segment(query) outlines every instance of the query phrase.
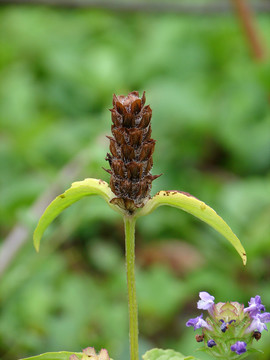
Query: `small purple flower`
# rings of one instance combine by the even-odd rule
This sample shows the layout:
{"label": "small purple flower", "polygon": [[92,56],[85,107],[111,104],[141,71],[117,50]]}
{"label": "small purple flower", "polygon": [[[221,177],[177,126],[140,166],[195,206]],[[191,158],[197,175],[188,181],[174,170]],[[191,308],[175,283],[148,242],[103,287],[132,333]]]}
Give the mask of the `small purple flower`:
{"label": "small purple flower", "polygon": [[250,306],[246,308],[245,307],[244,312],[249,312],[250,316],[253,317],[260,313],[261,311],[265,311],[265,308],[263,304],[261,304],[261,297],[258,295],[256,295],[254,299],[253,296],[250,300],[249,305]]}
{"label": "small purple flower", "polygon": [[247,328],[248,332],[255,331],[253,330],[257,330],[260,332],[262,332],[264,330],[268,331],[267,327],[265,324],[265,323],[270,322],[270,313],[265,312],[267,313],[258,314],[254,316],[250,326]]}
{"label": "small purple flower", "polygon": [[236,354],[240,355],[246,352],[247,351],[246,347],[247,345],[246,343],[241,341],[237,341],[234,345],[231,346],[231,351],[236,352]]}
{"label": "small purple flower", "polygon": [[193,326],[194,327],[194,331],[202,327],[206,328],[210,330],[211,330],[211,328],[208,324],[203,318],[202,320],[203,314],[201,314],[201,315],[195,318],[191,319],[187,321],[186,326],[189,327]]}
{"label": "small purple flower", "polygon": [[225,333],[229,326],[229,324],[230,326],[232,322],[236,322],[236,320],[233,320],[235,319],[228,321],[230,322],[226,322],[222,319],[218,320],[223,323],[222,324],[220,327],[221,331]]}
{"label": "small purple flower", "polygon": [[211,348],[214,346],[216,346],[216,342],[212,339],[211,339],[207,342],[207,346]]}
{"label": "small purple flower", "polygon": [[228,327],[227,323],[223,320],[221,318],[220,322],[222,322],[221,326],[220,327],[221,331],[225,333]]}
{"label": "small purple flower", "polygon": [[206,292],[200,292],[199,295],[200,299],[202,299],[197,302],[197,308],[199,309],[208,310],[212,308],[213,307],[215,298],[208,293]]}
{"label": "small purple flower", "polygon": [[258,314],[260,318],[264,323],[269,322],[270,322],[270,313],[266,312],[265,313],[259,314]]}

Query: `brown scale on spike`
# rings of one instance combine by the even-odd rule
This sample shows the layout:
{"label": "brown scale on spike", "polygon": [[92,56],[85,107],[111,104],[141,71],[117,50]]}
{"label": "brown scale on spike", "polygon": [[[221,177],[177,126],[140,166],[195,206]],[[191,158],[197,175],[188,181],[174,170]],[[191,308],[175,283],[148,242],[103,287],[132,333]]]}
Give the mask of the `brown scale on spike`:
{"label": "brown scale on spike", "polygon": [[151,121],[152,111],[149,105],[145,106],[145,91],[140,99],[138,91],[134,91],[125,96],[122,95],[113,97],[113,108],[110,109],[113,123],[111,129],[113,137],[108,137],[110,141],[110,153],[108,153],[106,159],[110,163],[111,170],[105,170],[111,175],[110,182],[110,186],[116,197],[111,202],[117,205],[131,213],[137,208],[144,206],[145,202],[150,198],[150,193],[153,180],[160,176],[152,176],[150,172],[153,165],[153,161],[152,157],[155,145],[155,140],[151,139]]}

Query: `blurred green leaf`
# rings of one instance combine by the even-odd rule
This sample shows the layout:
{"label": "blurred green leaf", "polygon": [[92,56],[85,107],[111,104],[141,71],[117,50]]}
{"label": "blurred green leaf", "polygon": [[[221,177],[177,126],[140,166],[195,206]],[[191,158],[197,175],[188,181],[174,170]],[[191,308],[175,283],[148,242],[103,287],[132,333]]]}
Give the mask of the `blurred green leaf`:
{"label": "blurred green leaf", "polygon": [[173,350],[167,349],[169,350],[157,349],[153,349],[145,353],[145,355],[143,355],[143,360],[198,360],[198,359],[192,356],[186,356],[180,353]]}

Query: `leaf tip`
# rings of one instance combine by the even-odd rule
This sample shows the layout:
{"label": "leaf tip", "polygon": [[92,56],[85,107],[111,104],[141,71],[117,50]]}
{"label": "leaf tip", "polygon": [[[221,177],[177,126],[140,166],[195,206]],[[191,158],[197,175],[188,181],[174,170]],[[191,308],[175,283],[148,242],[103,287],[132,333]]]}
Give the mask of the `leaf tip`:
{"label": "leaf tip", "polygon": [[33,244],[34,242],[34,247],[37,253],[39,253],[40,244],[40,240],[37,236],[35,232],[34,231]]}
{"label": "leaf tip", "polygon": [[34,244],[35,249],[38,254],[39,252],[39,250],[40,248],[38,244]]}

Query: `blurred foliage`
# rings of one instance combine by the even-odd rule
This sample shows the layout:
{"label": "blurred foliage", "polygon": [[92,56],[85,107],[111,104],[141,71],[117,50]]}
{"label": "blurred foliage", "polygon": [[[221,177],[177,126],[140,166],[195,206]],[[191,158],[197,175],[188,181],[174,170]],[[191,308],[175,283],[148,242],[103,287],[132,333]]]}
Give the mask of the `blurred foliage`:
{"label": "blurred foliage", "polygon": [[[174,209],[161,208],[138,222],[137,241],[137,281],[139,308],[141,353],[152,347],[172,348],[185,354],[195,354],[196,344],[193,331],[185,328],[186,319],[195,316],[198,291],[205,290],[216,296],[217,301],[235,300],[246,304],[250,297],[260,293],[268,311],[270,307],[270,246],[270,112],[269,108],[270,80],[269,63],[254,63],[238,24],[234,17],[194,17],[159,14],[117,14],[104,11],[64,10],[37,8],[10,7],[1,10],[0,61],[0,235],[2,242],[19,221],[29,227],[29,240],[10,265],[0,282],[0,356],[2,360],[11,360],[48,351],[78,351],[86,346],[107,347],[113,359],[125,360],[128,349],[128,333],[124,259],[123,226],[120,219],[100,199],[86,199],[64,212],[48,230],[42,251],[37,256],[32,245],[32,231],[38,216],[29,215],[29,208],[42,193],[51,187],[62,168],[78,154],[87,153],[89,158],[87,166],[82,165],[78,180],[89,177],[109,179],[103,170],[108,143],[105,137],[110,131],[110,108],[112,93],[123,94],[133,90],[146,90],[147,100],[153,110],[153,138],[157,140],[153,172],[165,174],[153,185],[152,194],[161,189],[177,189],[189,192],[209,204],[229,223],[247,249],[248,263],[245,269],[233,248],[216,233],[195,219]],[[161,243],[174,244],[176,238],[190,245],[180,250],[177,271],[170,255],[160,263],[154,259],[145,258],[145,247],[155,248]],[[256,19],[265,44],[270,31],[269,17],[261,16]],[[264,334],[257,346],[266,353],[259,358],[268,359],[270,355],[268,334]],[[183,255],[195,264],[191,267],[181,262]],[[70,184],[62,183],[62,191]]]}
{"label": "blurred foliage", "polygon": [[180,353],[170,349],[166,350],[158,349],[156,348],[149,351],[143,356],[143,360],[157,360],[161,359],[166,360],[172,359],[179,360],[197,360],[192,356],[186,356]]}

